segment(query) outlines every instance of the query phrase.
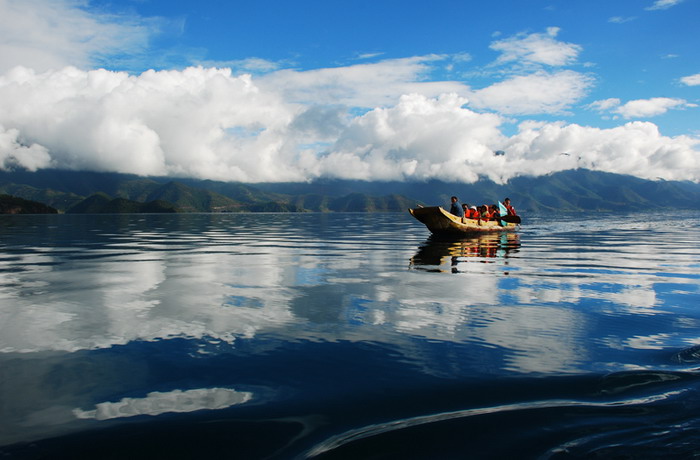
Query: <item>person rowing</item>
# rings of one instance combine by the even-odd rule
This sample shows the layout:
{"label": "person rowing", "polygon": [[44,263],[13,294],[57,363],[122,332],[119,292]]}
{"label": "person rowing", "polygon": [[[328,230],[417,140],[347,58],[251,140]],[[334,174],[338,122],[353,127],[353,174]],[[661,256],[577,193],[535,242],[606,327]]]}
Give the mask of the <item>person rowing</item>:
{"label": "person rowing", "polygon": [[517,215],[515,208],[511,205],[511,201],[510,198],[506,197],[503,202],[503,204],[505,207],[507,211],[508,215],[514,216]]}

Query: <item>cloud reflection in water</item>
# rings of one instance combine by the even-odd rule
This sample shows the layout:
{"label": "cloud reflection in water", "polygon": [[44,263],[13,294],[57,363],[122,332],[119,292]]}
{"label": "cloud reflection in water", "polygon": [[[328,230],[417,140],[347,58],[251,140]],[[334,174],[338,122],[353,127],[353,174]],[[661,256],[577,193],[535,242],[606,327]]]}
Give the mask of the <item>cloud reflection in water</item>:
{"label": "cloud reflection in water", "polygon": [[143,415],[155,416],[166,413],[177,413],[192,412],[205,409],[210,410],[224,409],[235,405],[239,405],[250,401],[254,395],[250,392],[241,392],[224,388],[205,388],[207,389],[177,390],[166,392],[151,392],[144,398],[124,398],[117,402],[104,402],[96,404],[95,409],[86,411],[81,409],[74,409],[73,412],[77,419],[86,419],[105,420]]}

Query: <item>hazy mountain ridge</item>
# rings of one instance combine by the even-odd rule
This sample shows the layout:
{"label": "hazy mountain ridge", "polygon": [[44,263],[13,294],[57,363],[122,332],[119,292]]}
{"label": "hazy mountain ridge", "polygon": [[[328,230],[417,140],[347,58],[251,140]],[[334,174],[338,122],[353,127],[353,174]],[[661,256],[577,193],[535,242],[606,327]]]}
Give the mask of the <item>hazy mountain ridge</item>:
{"label": "hazy mountain ridge", "polygon": [[623,208],[627,210],[661,209],[666,208],[700,209],[700,184],[676,181],[651,181],[629,176],[580,169],[566,171],[538,177],[518,177],[505,184],[498,184],[485,179],[469,184],[436,181],[418,182],[373,182],[328,180],[307,184],[256,184],[259,189],[276,192],[287,189],[292,193],[302,194],[321,191],[338,195],[361,191],[367,194],[392,193],[411,198],[415,202],[448,206],[450,196],[457,195],[463,203],[478,204],[490,204],[509,196],[519,211],[527,212],[544,211],[614,211]]}
{"label": "hazy mountain ridge", "polygon": [[182,212],[295,212],[306,211],[329,212],[399,212],[419,204],[447,206],[450,195],[457,195],[462,202],[473,204],[494,203],[509,195],[520,212],[547,211],[601,211],[658,209],[669,208],[700,209],[700,185],[692,182],[651,181],[629,176],[585,170],[571,170],[538,177],[518,177],[505,184],[498,184],[485,179],[469,184],[436,181],[418,182],[373,182],[338,180],[321,180],[309,183],[272,183],[250,184],[220,182],[207,180],[142,177],[128,174],[43,170],[38,172],[0,172],[0,192],[45,203],[60,210],[69,209],[80,201],[97,193],[106,194],[110,199],[119,198],[140,202],[160,201],[173,206]]}

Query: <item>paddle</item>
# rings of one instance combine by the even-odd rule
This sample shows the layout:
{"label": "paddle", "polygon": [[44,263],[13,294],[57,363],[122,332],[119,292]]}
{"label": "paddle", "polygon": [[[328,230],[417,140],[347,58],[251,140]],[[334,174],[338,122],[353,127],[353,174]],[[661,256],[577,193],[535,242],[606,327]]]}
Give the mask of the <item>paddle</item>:
{"label": "paddle", "polygon": [[509,215],[506,207],[499,201],[498,201],[500,216],[499,220],[501,225],[504,226],[508,223],[512,223],[519,224],[521,223],[521,218],[516,215]]}
{"label": "paddle", "polygon": [[500,217],[500,220],[510,223],[520,224],[521,220],[520,216],[514,215],[505,215]]}

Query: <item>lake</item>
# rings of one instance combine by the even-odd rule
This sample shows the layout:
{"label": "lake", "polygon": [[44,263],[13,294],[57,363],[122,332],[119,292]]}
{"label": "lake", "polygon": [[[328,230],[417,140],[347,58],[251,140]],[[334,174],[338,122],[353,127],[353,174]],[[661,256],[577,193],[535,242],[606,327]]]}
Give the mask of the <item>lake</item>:
{"label": "lake", "polygon": [[377,458],[684,458],[700,456],[700,217],[688,211],[663,214],[617,214],[525,215],[519,232],[452,240],[432,239],[424,226],[405,214],[233,214],[0,216],[0,454],[5,458]]}

